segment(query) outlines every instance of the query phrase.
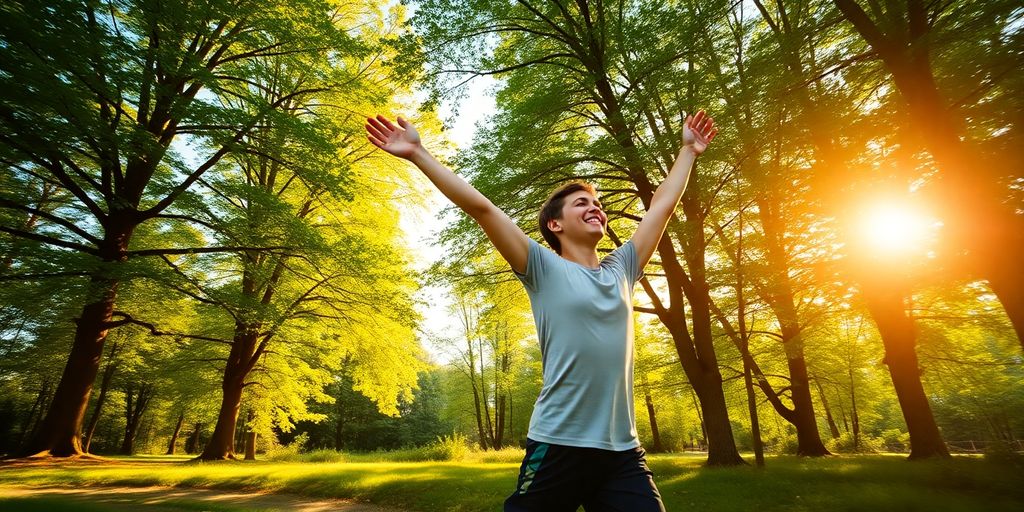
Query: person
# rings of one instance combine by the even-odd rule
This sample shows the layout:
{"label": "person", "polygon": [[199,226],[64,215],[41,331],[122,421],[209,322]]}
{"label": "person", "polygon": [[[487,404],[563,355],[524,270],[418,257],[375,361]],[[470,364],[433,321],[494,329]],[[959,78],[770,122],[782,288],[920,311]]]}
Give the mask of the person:
{"label": "person", "polygon": [[398,116],[397,124],[382,116],[366,119],[367,138],[379,149],[414,163],[444,195],[475,220],[525,287],[531,303],[542,354],[543,384],[532,415],[516,490],[504,501],[505,512],[536,511],[575,512],[581,504],[586,511],[665,511],[636,432],[633,399],[633,348],[632,289],[653,253],[686,186],[692,164],[718,133],[712,118],[703,111],[685,118],[681,149],[667,177],[657,189],[632,238],[600,260],[596,248],[605,234],[608,219],[592,185],[574,181],[555,190],[540,209],[539,230],[554,252],[545,249],[527,236],[507,214],[426,151],[413,124]]}

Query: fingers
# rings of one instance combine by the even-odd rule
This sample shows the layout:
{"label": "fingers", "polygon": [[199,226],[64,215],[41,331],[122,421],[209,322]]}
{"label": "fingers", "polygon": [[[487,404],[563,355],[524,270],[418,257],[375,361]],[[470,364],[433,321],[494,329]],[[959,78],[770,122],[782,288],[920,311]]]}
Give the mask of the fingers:
{"label": "fingers", "polygon": [[378,114],[376,117],[378,121],[388,128],[391,132],[397,130],[397,128],[392,122],[382,115]]}
{"label": "fingers", "polygon": [[706,116],[705,110],[699,110],[696,115],[691,118],[688,126],[692,129],[697,130],[700,125],[704,120]]}
{"label": "fingers", "polygon": [[373,123],[376,120],[368,119],[368,124],[365,125],[365,129],[366,129],[369,135],[375,138],[382,143],[388,140],[388,134],[382,130],[383,126],[380,126],[379,123]]}
{"label": "fingers", "polygon": [[387,139],[387,135],[390,135],[394,130],[389,128],[377,118],[367,118],[367,124],[375,129],[382,134],[386,136],[381,139]]}
{"label": "fingers", "polygon": [[383,142],[371,135],[368,135],[367,138],[371,143],[377,147],[382,149],[385,145],[385,143]]}

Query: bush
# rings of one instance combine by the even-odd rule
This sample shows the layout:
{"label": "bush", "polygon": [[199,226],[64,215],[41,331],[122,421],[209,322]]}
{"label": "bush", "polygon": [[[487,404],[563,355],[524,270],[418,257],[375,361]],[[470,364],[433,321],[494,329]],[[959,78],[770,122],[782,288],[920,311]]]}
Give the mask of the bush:
{"label": "bush", "polygon": [[1011,444],[1001,440],[997,440],[986,443],[984,451],[984,459],[995,463],[1011,465],[1020,468],[1024,468],[1024,454],[1015,451]]}
{"label": "bush", "polygon": [[830,451],[838,453],[877,453],[885,449],[885,443],[880,439],[861,434],[858,441],[855,446],[855,440],[853,434],[849,432],[844,432],[840,437],[830,440],[827,447]]}
{"label": "bush", "polygon": [[910,438],[909,434],[898,429],[890,429],[882,432],[879,438],[883,445],[885,451],[894,452],[908,452],[910,447]]}
{"label": "bush", "polygon": [[786,434],[771,441],[771,452],[776,454],[795,455],[798,450],[798,440],[795,434]]}
{"label": "bush", "polygon": [[279,446],[268,449],[265,456],[266,460],[273,461],[297,461],[302,460],[301,455],[309,438],[307,433],[300,433],[289,445],[283,446]]}
{"label": "bush", "polygon": [[427,460],[438,461],[456,461],[464,459],[469,452],[467,438],[461,433],[456,432],[449,436],[439,437],[425,448]]}

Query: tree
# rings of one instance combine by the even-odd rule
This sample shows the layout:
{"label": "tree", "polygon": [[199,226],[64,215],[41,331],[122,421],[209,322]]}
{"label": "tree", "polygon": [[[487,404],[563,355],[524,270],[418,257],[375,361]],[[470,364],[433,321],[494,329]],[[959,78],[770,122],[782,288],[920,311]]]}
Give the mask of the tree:
{"label": "tree", "polygon": [[[10,173],[47,183],[74,200],[49,213],[22,199],[5,197],[0,207],[45,218],[47,232],[39,233],[4,223],[0,231],[78,255],[79,265],[65,269],[65,273],[83,276],[89,285],[65,368],[43,423],[23,453],[49,453],[56,456],[81,455],[80,429],[109,330],[125,323],[115,319],[115,304],[131,260],[156,255],[222,251],[220,247],[178,248],[133,246],[133,236],[141,224],[167,215],[166,209],[214,167],[240,141],[287,100],[247,105],[247,109],[234,109],[208,102],[200,92],[217,92],[247,79],[226,69],[242,70],[249,60],[275,54],[320,53],[334,30],[328,6],[316,1],[286,1],[273,5],[219,1],[155,4],[142,0],[101,5],[68,0],[52,4],[18,2],[5,4],[1,15],[4,52],[0,86],[5,92],[0,112],[0,156]],[[194,159],[180,157],[172,144],[184,140],[208,142],[212,150]]]}
{"label": "tree", "polygon": [[[1024,42],[1020,29],[1013,27],[1015,15],[1019,20],[1019,4],[1011,2],[928,3],[918,0],[882,5],[870,3],[870,15],[854,0],[833,0],[838,9],[880,59],[899,92],[915,134],[934,159],[940,173],[937,179],[928,179],[929,188],[938,200],[969,206],[953,215],[944,216],[949,235],[946,249],[953,261],[962,260],[967,274],[985,278],[1002,303],[1024,349],[1024,274],[1006,248],[1024,246],[1024,221],[1020,214],[1020,197],[1014,197],[1007,184],[1020,177],[1024,159],[1021,149],[1022,126],[1001,110],[993,112],[984,103],[1004,102],[1019,106],[1019,67],[1013,63]],[[952,53],[953,61],[944,63],[938,53],[948,41],[962,42],[970,54]],[[964,66],[964,62],[977,60],[983,69]],[[981,142],[973,136],[980,131],[990,140]],[[938,76],[938,65],[946,64],[945,76]],[[984,77],[979,87],[979,73]]]}
{"label": "tree", "polygon": [[[653,195],[657,174],[664,176],[679,138],[680,111],[701,103],[705,93],[692,73],[695,48],[681,48],[664,41],[685,41],[682,35],[706,22],[709,16],[646,2],[553,4],[482,2],[460,19],[445,15],[454,7],[448,1],[425,1],[414,19],[428,40],[446,42],[444,47],[427,47],[427,54],[439,72],[498,76],[504,80],[497,99],[502,112],[458,164],[473,173],[473,185],[515,217],[527,216],[556,183],[580,177],[608,185],[601,200],[613,214],[634,223]],[[712,341],[703,255],[705,250],[704,219],[718,175],[704,175],[699,165],[683,198],[684,222],[671,222],[658,251],[671,299],[652,308],[673,335],[681,362],[702,404],[710,445],[708,464],[727,465],[743,463],[735,447]],[[465,224],[453,231],[466,238],[470,228]],[[654,288],[644,281],[644,290],[655,300]],[[684,308],[684,294],[691,307],[688,313]],[[625,10],[638,16],[623,17]],[[523,153],[524,145],[534,150]]]}

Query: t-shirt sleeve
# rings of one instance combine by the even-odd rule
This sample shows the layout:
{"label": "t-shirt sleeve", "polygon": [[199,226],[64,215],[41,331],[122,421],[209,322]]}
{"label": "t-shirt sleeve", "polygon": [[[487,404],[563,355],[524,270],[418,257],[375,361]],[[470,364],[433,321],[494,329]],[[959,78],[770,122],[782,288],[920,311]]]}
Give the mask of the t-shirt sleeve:
{"label": "t-shirt sleeve", "polygon": [[631,240],[630,240],[605,257],[621,269],[628,280],[628,284],[632,287],[643,275],[643,269],[638,267],[638,260],[635,246]]}
{"label": "t-shirt sleeve", "polygon": [[545,261],[552,253],[543,248],[540,244],[531,238],[529,241],[527,265],[524,273],[513,271],[516,276],[529,291],[536,291],[538,287],[543,281],[545,273],[549,267]]}

